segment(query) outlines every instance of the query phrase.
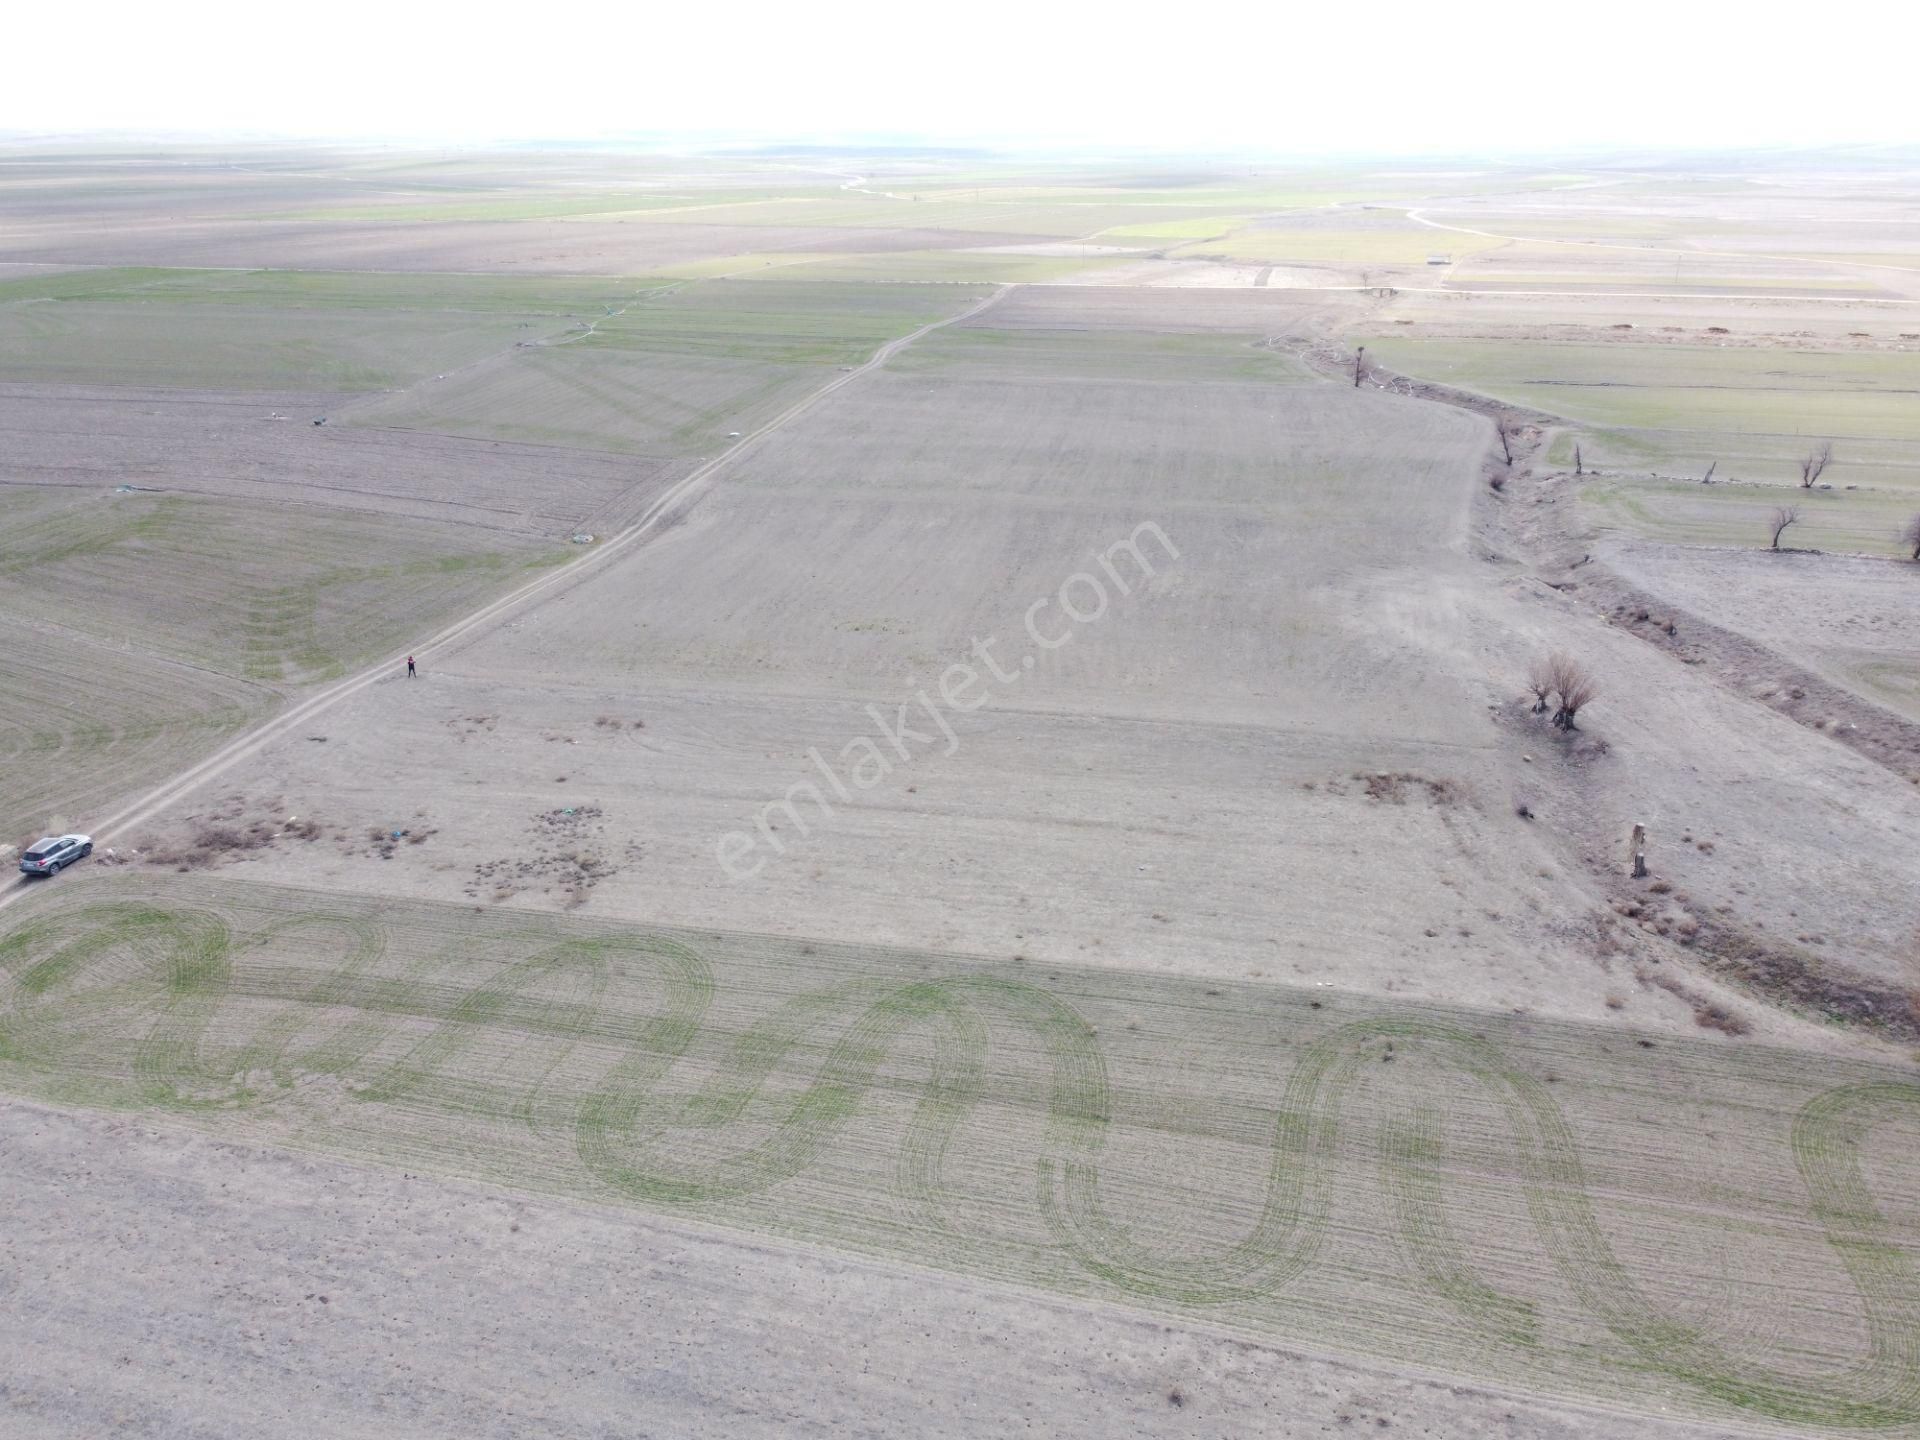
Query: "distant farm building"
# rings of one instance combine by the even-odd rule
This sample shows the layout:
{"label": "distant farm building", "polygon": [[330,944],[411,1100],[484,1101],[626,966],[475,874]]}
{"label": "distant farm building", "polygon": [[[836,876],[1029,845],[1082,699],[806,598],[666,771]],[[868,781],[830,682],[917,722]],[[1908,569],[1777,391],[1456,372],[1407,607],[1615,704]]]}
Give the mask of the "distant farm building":
{"label": "distant farm building", "polygon": [[1431,266],[1443,266],[1451,263],[1450,255],[1442,253],[1430,253],[1427,257],[1426,263]]}

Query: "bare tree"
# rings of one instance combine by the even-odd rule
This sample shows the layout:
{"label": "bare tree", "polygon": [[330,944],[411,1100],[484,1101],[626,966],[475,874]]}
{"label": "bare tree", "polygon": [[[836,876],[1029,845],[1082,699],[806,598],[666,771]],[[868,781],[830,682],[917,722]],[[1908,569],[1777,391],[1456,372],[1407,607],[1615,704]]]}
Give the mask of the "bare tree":
{"label": "bare tree", "polygon": [[1354,387],[1359,388],[1366,371],[1364,359],[1366,346],[1357,346],[1354,362]]}
{"label": "bare tree", "polygon": [[1785,530],[1798,522],[1800,518],[1800,512],[1798,506],[1783,506],[1773,509],[1769,522],[1771,534],[1771,550],[1779,550],[1781,537]]}
{"label": "bare tree", "polygon": [[1509,465],[1513,464],[1507,428],[1503,421],[1496,419],[1496,431],[1502,445],[1504,460]]}
{"label": "bare tree", "polygon": [[1574,455],[1576,468],[1575,472],[1577,478],[1584,474],[1581,448],[1577,443],[1574,449]]}
{"label": "bare tree", "polygon": [[1832,461],[1833,444],[1829,441],[1810,451],[1803,460],[1800,484],[1803,489],[1811,489]]}
{"label": "bare tree", "polygon": [[1910,548],[1912,557],[1916,562],[1920,562],[1920,513],[1917,513],[1908,521],[1901,534],[1902,544]]}
{"label": "bare tree", "polygon": [[1717,459],[1710,464],[1710,465],[1703,479],[1702,484],[1710,483],[1714,474],[1717,469]]}
{"label": "bare tree", "polygon": [[1597,682],[1588,670],[1576,660],[1562,651],[1548,657],[1547,666],[1558,702],[1552,721],[1554,727],[1569,731],[1577,729],[1576,718],[1579,710],[1596,698],[1598,691]]}
{"label": "bare tree", "polygon": [[1537,714],[1545,713],[1549,708],[1549,697],[1555,688],[1555,676],[1550,662],[1545,659],[1536,658],[1530,665],[1527,678],[1527,685],[1536,698],[1531,712]]}

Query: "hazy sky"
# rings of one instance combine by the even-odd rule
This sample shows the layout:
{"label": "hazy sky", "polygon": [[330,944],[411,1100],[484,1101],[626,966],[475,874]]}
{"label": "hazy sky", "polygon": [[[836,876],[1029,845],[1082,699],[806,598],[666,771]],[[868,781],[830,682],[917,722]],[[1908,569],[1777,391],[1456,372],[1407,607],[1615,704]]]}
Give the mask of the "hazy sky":
{"label": "hazy sky", "polygon": [[851,133],[1268,150],[1278,153],[1548,149],[1567,145],[1749,145],[1920,140],[1920,104],[1914,100],[1916,6],[1831,3],[1793,9],[1694,3],[1496,3],[1091,6],[1038,3],[586,4],[438,5],[352,0],[312,7],[197,1],[167,5],[21,5],[0,31],[10,58],[0,90],[0,131],[204,131],[472,141],[674,130],[801,137]]}

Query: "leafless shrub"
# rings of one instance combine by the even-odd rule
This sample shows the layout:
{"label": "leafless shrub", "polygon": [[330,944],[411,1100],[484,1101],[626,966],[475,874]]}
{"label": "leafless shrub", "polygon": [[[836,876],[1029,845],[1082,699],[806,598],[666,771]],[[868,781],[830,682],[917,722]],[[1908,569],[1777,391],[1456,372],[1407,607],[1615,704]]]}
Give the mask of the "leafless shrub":
{"label": "leafless shrub", "polygon": [[1546,664],[1558,704],[1552,719],[1554,727],[1567,731],[1577,730],[1577,713],[1598,696],[1598,685],[1591,673],[1578,661],[1563,652],[1556,652],[1548,657]]}
{"label": "leafless shrub", "polygon": [[1901,544],[1909,549],[1913,560],[1920,563],[1920,513],[1916,513],[1906,524],[1901,534]]}
{"label": "leafless shrub", "polygon": [[1551,665],[1547,659],[1537,657],[1530,665],[1526,684],[1536,698],[1531,712],[1537,714],[1546,713],[1549,708],[1549,698],[1553,693],[1555,681]]}
{"label": "leafless shrub", "polygon": [[1780,549],[1780,540],[1785,530],[1798,522],[1800,518],[1800,512],[1798,506],[1783,506],[1774,508],[1769,520],[1771,543],[1770,548],[1776,551]]}
{"label": "leafless shrub", "polygon": [[1804,456],[1802,463],[1800,484],[1803,489],[1811,489],[1832,461],[1833,449],[1831,442],[1825,442]]}

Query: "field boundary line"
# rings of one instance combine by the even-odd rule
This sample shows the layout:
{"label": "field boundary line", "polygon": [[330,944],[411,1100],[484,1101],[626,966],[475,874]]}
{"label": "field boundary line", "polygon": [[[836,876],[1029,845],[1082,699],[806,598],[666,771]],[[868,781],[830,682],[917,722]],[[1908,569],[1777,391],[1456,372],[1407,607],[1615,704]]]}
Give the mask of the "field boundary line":
{"label": "field boundary line", "polygon": [[[651,503],[636,522],[597,547],[457,619],[412,647],[411,654],[425,656],[476,634],[525,604],[567,587],[585,573],[637,545],[686,496],[762,440],[835,393],[886,364],[896,354],[936,330],[973,318],[1003,298],[1018,282],[1002,283],[970,307],[882,344],[869,359],[792,404],[668,488]],[[270,743],[393,673],[407,656],[403,652],[387,657],[297,703],[105,818],[91,832],[96,846],[145,821]],[[0,895],[0,909],[20,899],[29,888],[25,877],[17,877]]]}

